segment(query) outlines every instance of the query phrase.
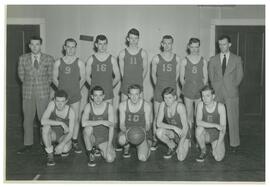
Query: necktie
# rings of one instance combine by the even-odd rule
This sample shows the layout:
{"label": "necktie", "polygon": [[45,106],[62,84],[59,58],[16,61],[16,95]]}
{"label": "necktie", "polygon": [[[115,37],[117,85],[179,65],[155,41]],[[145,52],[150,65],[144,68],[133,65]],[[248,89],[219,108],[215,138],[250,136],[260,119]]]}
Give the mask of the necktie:
{"label": "necktie", "polygon": [[223,58],[222,65],[222,71],[223,75],[224,75],[226,68],[226,57],[225,53]]}
{"label": "necktie", "polygon": [[37,56],[34,56],[35,60],[34,61],[34,66],[37,70],[39,66],[39,64],[37,58]]}

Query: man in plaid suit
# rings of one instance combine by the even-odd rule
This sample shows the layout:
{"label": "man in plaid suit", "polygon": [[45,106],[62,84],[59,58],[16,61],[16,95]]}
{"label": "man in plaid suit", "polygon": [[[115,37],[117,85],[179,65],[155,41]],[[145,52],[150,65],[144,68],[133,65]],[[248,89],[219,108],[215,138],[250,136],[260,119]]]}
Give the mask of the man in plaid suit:
{"label": "man in plaid suit", "polygon": [[23,120],[24,136],[24,147],[16,153],[21,154],[30,151],[32,147],[33,143],[33,121],[37,110],[38,119],[40,120],[49,102],[50,89],[50,85],[52,81],[52,75],[54,60],[52,56],[42,53],[41,52],[42,39],[39,37],[31,37],[29,47],[31,49],[31,53],[24,54],[19,58],[18,71],[18,75],[22,83],[22,95],[24,122]]}

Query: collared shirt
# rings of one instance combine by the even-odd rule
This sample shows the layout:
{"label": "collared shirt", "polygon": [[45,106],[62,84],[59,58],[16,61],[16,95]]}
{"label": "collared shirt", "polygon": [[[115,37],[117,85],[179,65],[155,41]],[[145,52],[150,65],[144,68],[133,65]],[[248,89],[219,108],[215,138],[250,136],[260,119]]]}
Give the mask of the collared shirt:
{"label": "collared shirt", "polygon": [[226,66],[228,64],[229,56],[230,56],[230,52],[226,52],[228,53],[220,53],[220,56],[221,66],[223,61],[224,55],[226,55]]}
{"label": "collared shirt", "polygon": [[36,58],[38,61],[38,63],[40,63],[40,59],[41,53],[35,54],[31,53],[32,65],[33,66],[34,66],[34,62]]}

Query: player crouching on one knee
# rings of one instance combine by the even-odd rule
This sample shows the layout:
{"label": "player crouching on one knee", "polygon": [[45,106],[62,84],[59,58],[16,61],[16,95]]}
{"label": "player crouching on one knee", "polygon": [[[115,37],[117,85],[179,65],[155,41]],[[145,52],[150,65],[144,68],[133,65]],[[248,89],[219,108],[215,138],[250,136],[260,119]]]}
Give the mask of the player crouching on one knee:
{"label": "player crouching on one knee", "polygon": [[114,129],[114,113],[112,105],[109,103],[104,101],[105,94],[103,88],[99,86],[94,86],[91,91],[91,97],[92,101],[89,102],[85,107],[82,118],[82,126],[84,127],[83,134],[84,140],[86,147],[88,158],[88,166],[92,167],[96,165],[95,160],[95,151],[92,147],[97,146],[101,150],[101,154],[104,159],[108,162],[114,162],[116,155],[112,144]]}
{"label": "player crouching on one knee", "polygon": [[157,126],[158,128],[156,134],[159,139],[168,146],[168,151],[163,157],[167,159],[171,158],[176,151],[178,161],[183,161],[186,157],[189,149],[190,141],[190,136],[189,127],[187,121],[187,116],[185,106],[181,103],[177,101],[177,97],[175,88],[168,87],[163,90],[162,94],[164,101],[160,104],[157,121]]}
{"label": "player crouching on one knee", "polygon": [[[67,156],[69,151],[71,148],[71,140],[73,132],[74,125],[75,119],[75,114],[72,108],[67,104],[68,100],[68,94],[63,90],[57,90],[55,94],[54,100],[49,103],[47,108],[44,113],[41,120],[42,128],[42,136],[47,154],[47,166],[51,166],[55,165],[54,158],[54,154],[58,155]],[[58,143],[54,149],[52,143],[54,142]]]}
{"label": "player crouching on one knee", "polygon": [[221,103],[214,100],[215,94],[213,88],[207,85],[202,88],[201,92],[202,100],[198,105],[196,120],[197,122],[196,134],[196,138],[201,150],[201,154],[199,156],[195,161],[202,162],[205,160],[207,154],[206,151],[206,143],[211,143],[212,149],[212,153],[216,161],[220,161],[224,158],[225,152],[224,138],[226,130],[226,113],[225,106]]}
{"label": "player crouching on one knee", "polygon": [[140,144],[136,144],[138,159],[141,161],[147,161],[150,155],[151,150],[150,149],[151,146],[150,133],[152,114],[151,105],[143,99],[143,91],[141,86],[137,84],[133,84],[128,87],[128,99],[119,104],[120,118],[120,127],[121,131],[119,134],[119,144],[124,147],[123,157],[126,158],[132,157],[129,152],[131,140],[129,142],[129,135],[131,139],[136,137],[136,135],[131,133],[127,136],[127,131],[132,128],[143,128],[142,133],[145,135]]}

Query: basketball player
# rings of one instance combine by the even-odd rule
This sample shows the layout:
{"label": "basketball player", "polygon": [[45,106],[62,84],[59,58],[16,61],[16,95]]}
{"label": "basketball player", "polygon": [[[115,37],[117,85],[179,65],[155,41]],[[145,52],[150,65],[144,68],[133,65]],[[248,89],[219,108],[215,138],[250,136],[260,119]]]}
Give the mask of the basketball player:
{"label": "basketball player", "polygon": [[[196,112],[197,106],[201,99],[200,95],[200,91],[204,85],[206,85],[208,81],[207,67],[207,63],[206,61],[200,54],[199,47],[200,49],[200,40],[197,38],[191,38],[189,41],[187,48],[188,55],[183,59],[181,63],[180,74],[180,81],[182,86],[182,90],[186,107],[187,113],[188,123],[191,129],[193,128],[194,114],[195,113],[196,115]],[[193,105],[195,105],[195,112],[193,112]]]}
{"label": "basketball player", "polygon": [[145,79],[148,69],[148,56],[146,51],[138,46],[139,40],[139,32],[137,29],[133,28],[130,31],[129,29],[126,39],[127,48],[126,48],[120,52],[119,57],[119,64],[122,77],[121,92],[121,101],[127,100],[128,96],[128,87],[132,84],[137,84],[141,86],[143,89],[143,80]]}
{"label": "basketball player", "polygon": [[76,56],[76,51],[77,43],[73,38],[69,38],[65,40],[64,45],[65,56],[56,61],[54,65],[54,73],[53,71],[54,84],[59,88],[57,89],[62,89],[66,91],[69,97],[69,103],[73,109],[75,113],[75,121],[73,134],[72,141],[72,145],[74,149],[75,153],[83,153],[79,145],[77,140],[79,131],[79,119],[80,107],[81,93],[80,91],[85,81],[85,66],[83,62]]}
{"label": "basketball player", "polygon": [[[74,126],[75,114],[72,108],[67,104],[68,100],[68,94],[63,90],[56,90],[54,99],[49,103],[47,108],[44,113],[41,120],[42,128],[42,136],[46,153],[47,151],[47,166],[51,166],[55,165],[54,158],[54,154],[58,155],[59,153],[63,156],[68,156],[68,153],[72,146],[71,144],[71,140],[73,133]],[[53,142],[58,143],[54,149]]]}
{"label": "basketball player", "polygon": [[91,98],[93,101],[87,104],[83,113],[82,120],[82,126],[84,127],[83,134],[89,161],[88,162],[88,166],[93,167],[96,165],[95,160],[95,150],[92,148],[95,146],[101,150],[101,154],[104,159],[108,162],[113,162],[116,156],[112,143],[114,130],[114,113],[112,105],[109,103],[104,101],[105,96],[103,87],[98,86],[94,86],[91,91]]}
{"label": "basketball player", "polygon": [[[166,35],[162,38],[160,50],[161,48],[161,53],[155,56],[154,57],[152,61],[152,78],[155,85],[154,96],[154,109],[155,117],[153,126],[153,130],[154,134],[156,134],[156,123],[159,105],[163,100],[162,95],[162,91],[167,87],[171,87],[177,90],[177,95],[179,95],[180,90],[178,85],[179,73],[180,61],[180,57],[176,55],[176,54],[172,52],[173,48],[172,49],[174,38],[170,35]],[[154,140],[152,145],[151,150],[156,150],[157,147],[155,135],[153,141]]]}
{"label": "basketball player", "polygon": [[224,104],[218,102],[214,100],[215,94],[213,89],[207,85],[201,90],[202,100],[198,105],[196,120],[197,122],[196,134],[196,138],[201,150],[201,154],[199,156],[196,160],[199,162],[203,162],[207,156],[206,151],[206,143],[211,143],[212,149],[212,153],[216,161],[220,161],[224,158],[225,152],[224,138],[226,130],[226,112]]}
{"label": "basketball player", "polygon": [[130,98],[120,103],[119,107],[120,115],[120,127],[121,131],[119,134],[119,144],[123,146],[124,146],[124,150],[123,155],[124,158],[128,158],[131,157],[130,152],[129,154],[130,145],[127,140],[126,135],[126,131],[130,128],[135,126],[140,127],[142,127],[146,132],[146,139],[140,144],[136,146],[137,150],[138,159],[141,161],[147,161],[150,155],[151,149],[150,151],[151,142],[150,138],[151,118],[152,113],[150,104],[143,99],[143,95],[142,93],[143,91],[141,86],[136,84],[135,84],[128,86],[128,97]]}
{"label": "basketball player", "polygon": [[[164,159],[170,159],[176,151],[178,161],[183,161],[186,157],[189,149],[190,139],[189,127],[187,123],[186,111],[185,107],[183,103],[177,101],[177,97],[175,88],[168,87],[163,90],[162,94],[164,101],[160,104],[157,121],[157,130],[156,134],[158,138],[168,146],[168,152],[164,155]],[[164,117],[166,122],[163,121]]]}
{"label": "basketball player", "polygon": [[86,79],[89,85],[91,85],[91,89],[97,85],[101,86],[104,90],[105,94],[105,96],[104,100],[110,102],[112,105],[113,97],[114,97],[113,92],[113,88],[117,85],[120,80],[120,74],[117,62],[115,57],[108,53],[107,48],[108,44],[108,40],[106,36],[104,35],[98,35],[96,38],[94,45],[95,54],[94,54],[88,59],[86,67]]}

